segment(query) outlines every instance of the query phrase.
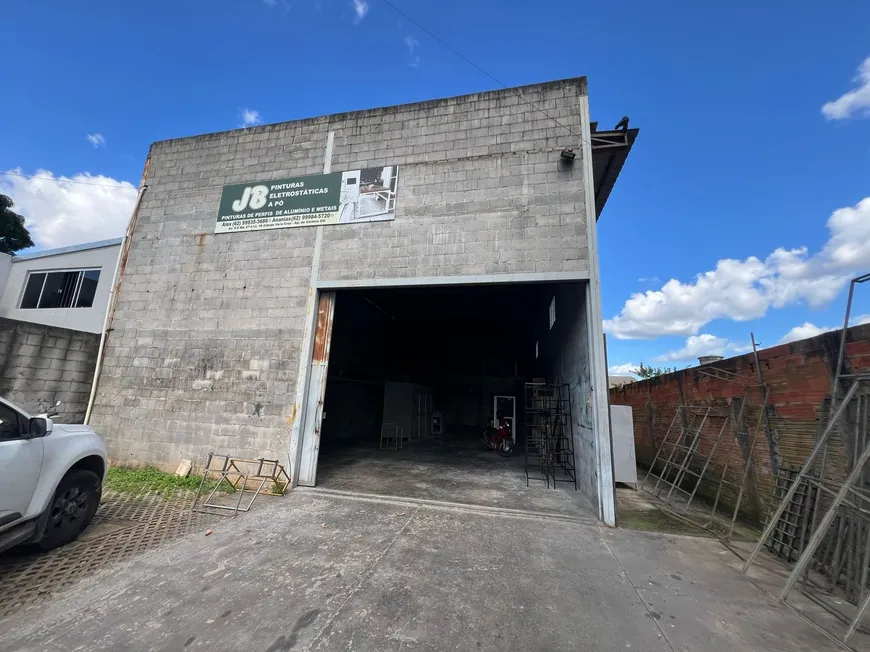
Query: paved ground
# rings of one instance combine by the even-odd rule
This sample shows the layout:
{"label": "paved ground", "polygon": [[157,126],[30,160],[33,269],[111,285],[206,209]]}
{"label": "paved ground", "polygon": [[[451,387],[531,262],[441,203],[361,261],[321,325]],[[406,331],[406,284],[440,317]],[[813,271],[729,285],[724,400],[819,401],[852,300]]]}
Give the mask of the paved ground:
{"label": "paved ground", "polygon": [[729,554],[712,540],[605,529],[561,518],[541,518],[390,500],[360,499],[299,490],[256,511],[215,525],[213,535],[192,534],[89,577],[43,606],[38,619],[21,612],[2,623],[3,650],[250,650],[268,652],[295,650],[637,650],[707,650],[824,651],[838,648],[739,575],[722,557]]}
{"label": "paved ground", "polygon": [[75,543],[50,552],[34,552],[25,548],[13,549],[0,554],[0,618],[22,610],[37,609],[55,593],[96,572],[107,564],[127,559],[146,551],[160,546],[174,538],[196,531],[203,532],[216,517],[190,511],[194,493],[185,491],[164,492],[135,495],[107,490],[91,525]]}
{"label": "paved ground", "polygon": [[510,458],[502,458],[494,451],[488,450],[475,438],[448,436],[406,442],[402,450],[380,450],[376,447],[343,447],[339,449],[323,448],[320,453],[317,476],[317,486],[326,489],[385,496],[396,496],[480,506],[515,509],[531,512],[597,520],[596,511],[580,491],[575,491],[573,484],[560,483],[556,489],[548,488],[544,482],[532,480],[527,487],[523,452],[519,450]]}

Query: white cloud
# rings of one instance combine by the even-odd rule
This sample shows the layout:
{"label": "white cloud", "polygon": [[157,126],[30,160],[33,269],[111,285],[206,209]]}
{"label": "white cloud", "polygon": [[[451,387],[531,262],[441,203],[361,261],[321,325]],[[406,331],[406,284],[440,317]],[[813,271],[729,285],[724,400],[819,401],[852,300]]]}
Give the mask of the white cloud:
{"label": "white cloud", "polygon": [[763,260],[753,256],[744,260],[724,259],[718,261],[714,270],[697,275],[693,281],[685,283],[672,278],[658,290],[634,294],[625,303],[620,314],[604,322],[605,330],[618,339],[650,339],[664,335],[696,335],[703,326],[716,319],[725,318],[740,322],[763,317],[768,309],[801,303],[816,307],[825,305],[836,297],[854,273],[870,266],[870,196],[853,207],[837,209],[827,220],[829,238],[820,251],[811,255],[806,247],[788,250],[779,247]]}
{"label": "white cloud", "polygon": [[414,53],[419,43],[413,36],[409,35],[405,37],[404,41],[410,53]]}
{"label": "white cloud", "polygon": [[780,343],[786,343],[816,336],[824,332],[836,330],[839,327],[820,327],[808,322],[792,328],[780,341]]}
{"label": "white cloud", "polygon": [[[131,183],[85,172],[68,177],[62,176],[55,177],[50,171],[38,170],[32,178],[16,176],[0,176],[0,193],[10,196],[15,203],[15,211],[26,218],[26,225],[39,248],[51,248],[83,243],[123,236],[134,206],[137,190]],[[20,168],[9,172],[22,174]]]}
{"label": "white cloud", "polygon": [[260,124],[262,122],[262,118],[258,111],[245,108],[241,110],[240,115],[241,122],[240,127],[244,128]]}
{"label": "white cloud", "polygon": [[408,65],[413,68],[419,68],[420,66],[421,61],[419,56],[415,55],[413,59]]}
{"label": "white cloud", "polygon": [[634,375],[634,371],[638,368],[638,364],[628,363],[623,364],[609,366],[609,375]]}
{"label": "white cloud", "polygon": [[361,21],[365,17],[369,10],[369,4],[364,0],[353,0],[353,4],[355,13],[355,18],[354,22],[357,23]]}
{"label": "white cloud", "polygon": [[856,88],[852,89],[833,101],[823,105],[822,112],[825,117],[830,120],[842,120],[850,117],[855,113],[863,110],[865,113],[870,110],[870,56],[858,67],[858,72],[854,79],[857,84]]}
{"label": "white cloud", "polygon": [[263,3],[269,7],[273,7],[277,5],[277,0],[263,0]]}
{"label": "white cloud", "polygon": [[[779,343],[782,344],[813,337],[823,333],[838,330],[843,327],[841,325],[835,326],[817,326],[809,322],[805,322],[804,324],[794,327],[785,334]],[[870,313],[851,318],[849,326],[866,324],[870,323]]]}
{"label": "white cloud", "polygon": [[751,350],[751,346],[732,342],[726,338],[718,337],[711,334],[701,334],[687,338],[685,345],[680,349],[670,351],[652,359],[657,362],[693,361],[699,357],[710,355],[719,355],[723,356],[739,354]]}
{"label": "white cloud", "polygon": [[96,148],[98,148],[105,145],[105,139],[103,135],[98,133],[93,134],[87,134],[86,139]]}

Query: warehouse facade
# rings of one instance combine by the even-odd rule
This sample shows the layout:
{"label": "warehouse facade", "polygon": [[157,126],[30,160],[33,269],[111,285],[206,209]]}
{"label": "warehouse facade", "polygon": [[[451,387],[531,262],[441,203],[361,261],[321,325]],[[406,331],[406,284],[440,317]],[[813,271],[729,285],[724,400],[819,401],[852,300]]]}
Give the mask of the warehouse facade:
{"label": "warehouse facade", "polygon": [[[173,467],[184,457],[200,465],[210,451],[245,457],[279,458],[289,466],[294,483],[315,484],[322,424],[344,424],[361,437],[376,436],[378,413],[364,417],[392,379],[431,388],[436,403],[457,403],[457,377],[508,379],[557,378],[571,387],[579,485],[605,523],[615,523],[606,378],[596,243],[596,221],[637,131],[598,132],[590,121],[585,77],[434,101],[327,116],[155,143],[150,150],[135,212],[128,229],[90,424],[106,437],[114,463]],[[485,381],[475,390],[489,403]],[[458,305],[466,306],[464,315],[451,316]],[[474,415],[455,419],[468,427]]]}

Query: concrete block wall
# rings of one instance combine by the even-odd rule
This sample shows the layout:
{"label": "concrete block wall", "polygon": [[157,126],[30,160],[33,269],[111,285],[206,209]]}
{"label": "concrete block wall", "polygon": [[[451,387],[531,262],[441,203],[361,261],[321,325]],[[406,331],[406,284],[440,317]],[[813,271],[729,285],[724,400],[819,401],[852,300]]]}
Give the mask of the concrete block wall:
{"label": "concrete block wall", "polygon": [[336,132],[333,169],[340,170],[386,165],[400,165],[396,220],[326,229],[320,275],[321,280],[356,279],[365,274],[372,278],[393,278],[537,272],[588,271],[583,170],[579,160],[569,167],[560,163],[559,153],[563,147],[578,147],[581,128],[580,97],[585,94],[585,80],[579,79],[520,88],[521,98],[506,90],[336,117],[328,127]]}
{"label": "concrete block wall", "polygon": [[60,423],[82,423],[89,399],[100,335],[0,318],[0,395],[32,413],[43,411],[58,400],[62,401],[59,414],[54,418]]}
{"label": "concrete block wall", "polygon": [[421,103],[356,112],[155,143],[150,150],[144,193],[123,274],[92,423],[106,433],[114,462],[173,468],[182,457],[201,463],[209,451],[245,456],[288,457],[290,427],[297,413],[294,392],[304,330],[316,231],[314,227],[214,235],[222,185],[316,174],[323,170],[329,132],[334,132],[332,171],[388,165],[400,166],[395,221],[324,227],[318,275],[322,281],[433,277],[532,272],[588,272],[583,166],[580,158],[570,167],[559,162],[561,148],[578,147],[585,79],[581,78]]}
{"label": "concrete block wall", "polygon": [[552,357],[551,376],[555,382],[567,384],[571,402],[573,435],[578,486],[594,505],[598,505],[598,459],[594,425],[593,406],[591,398],[592,389],[588,315],[586,308],[586,295],[588,283],[559,286],[555,294],[556,320],[548,333],[547,350]]}
{"label": "concrete block wall", "polygon": [[[842,331],[838,330],[803,340],[758,351],[764,379],[771,389],[768,405],[771,427],[770,438],[762,427],[751,462],[752,466],[746,500],[742,503],[743,515],[749,519],[765,515],[773,497],[773,479],[775,470],[783,466],[801,466],[813,448],[822,420],[827,419],[823,406],[830,393]],[[733,400],[746,400],[745,421],[753,432],[760,416],[761,394],[757,389],[747,393],[737,384],[699,373],[696,367],[663,376],[610,389],[611,404],[630,405],[633,409],[636,455],[640,464],[648,466],[652,461],[682,398],[688,404],[730,405]],[[870,325],[851,327],[847,333],[847,368],[855,372],[870,372]],[[829,449],[825,477],[832,477],[832,469],[843,477],[852,455],[849,439],[835,436]],[[717,362],[707,366],[751,378],[756,378],[756,366],[752,353]],[[713,473],[718,480],[732,446],[719,446],[710,462]],[[739,487],[745,466],[735,467],[732,460],[728,478]],[[732,508],[737,499],[727,485],[722,497],[726,507]],[[699,494],[713,499],[718,486],[702,485]],[[705,457],[710,451],[700,452]]]}

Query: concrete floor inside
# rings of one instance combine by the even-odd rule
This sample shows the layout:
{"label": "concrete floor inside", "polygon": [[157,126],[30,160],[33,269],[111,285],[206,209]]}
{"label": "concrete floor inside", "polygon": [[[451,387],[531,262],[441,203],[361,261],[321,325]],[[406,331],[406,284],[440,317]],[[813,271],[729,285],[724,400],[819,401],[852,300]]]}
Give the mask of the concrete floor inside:
{"label": "concrete floor inside", "polygon": [[570,483],[560,483],[554,488],[539,480],[531,480],[527,487],[523,452],[519,450],[511,457],[505,458],[484,447],[480,440],[452,435],[403,442],[403,448],[396,450],[380,450],[377,444],[358,444],[321,450],[318,466],[317,487],[327,490],[373,495],[398,497],[463,505],[521,511],[526,513],[595,520],[596,512],[585,496]]}

